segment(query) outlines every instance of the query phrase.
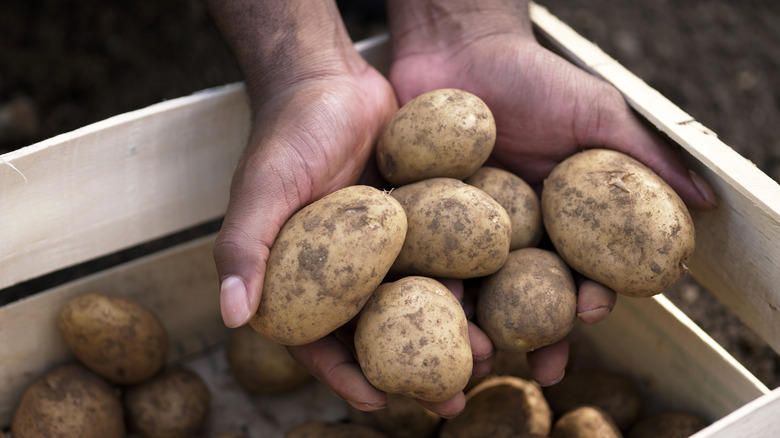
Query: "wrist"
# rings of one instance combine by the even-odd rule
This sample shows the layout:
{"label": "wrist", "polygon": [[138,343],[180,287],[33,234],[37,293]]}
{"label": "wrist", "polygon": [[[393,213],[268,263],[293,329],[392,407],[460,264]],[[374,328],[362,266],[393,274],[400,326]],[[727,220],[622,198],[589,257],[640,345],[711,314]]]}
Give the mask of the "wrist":
{"label": "wrist", "polygon": [[388,0],[389,29],[393,42],[393,56],[397,58],[410,54],[436,50],[454,51],[475,41],[497,35],[509,34],[532,39],[534,38],[530,20],[527,0],[488,0],[479,2],[460,0],[433,0],[429,1],[413,0]]}

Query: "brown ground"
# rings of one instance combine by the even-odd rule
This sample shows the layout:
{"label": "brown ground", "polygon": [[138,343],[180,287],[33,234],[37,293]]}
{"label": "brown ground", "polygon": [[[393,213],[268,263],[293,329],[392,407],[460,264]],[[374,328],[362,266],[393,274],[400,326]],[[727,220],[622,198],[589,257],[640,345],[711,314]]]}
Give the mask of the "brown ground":
{"label": "brown ground", "polygon": [[[79,2],[5,0],[0,15],[0,153],[127,111],[241,79],[235,63],[223,44],[201,2],[181,0],[146,2],[83,0]],[[616,0],[539,0],[544,5],[688,112],[773,178],[780,179],[780,149],[770,127],[778,120],[780,101],[780,31],[780,3],[771,0],[734,2],[647,0],[639,3]],[[780,363],[775,355],[757,336],[745,328],[706,291],[689,281],[668,295],[745,366],[771,388],[780,386]],[[351,17],[351,32],[356,40],[378,28]]]}

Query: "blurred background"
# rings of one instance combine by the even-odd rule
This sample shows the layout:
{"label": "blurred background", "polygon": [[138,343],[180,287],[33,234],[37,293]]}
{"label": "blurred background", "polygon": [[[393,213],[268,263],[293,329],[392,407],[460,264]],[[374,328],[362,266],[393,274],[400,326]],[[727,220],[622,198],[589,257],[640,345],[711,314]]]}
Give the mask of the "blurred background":
{"label": "blurred background", "polygon": [[[127,111],[208,88],[242,80],[240,72],[200,0],[139,1],[55,0],[0,0],[0,153],[4,153]],[[539,0],[548,9],[714,132],[723,140],[775,180],[780,180],[780,140],[772,130],[780,120],[780,2],[751,0],[737,2],[649,0],[630,2],[615,0]],[[771,389],[780,385],[779,357],[714,298],[688,278],[666,295]],[[339,1],[352,39],[359,40],[385,31],[382,1]]]}

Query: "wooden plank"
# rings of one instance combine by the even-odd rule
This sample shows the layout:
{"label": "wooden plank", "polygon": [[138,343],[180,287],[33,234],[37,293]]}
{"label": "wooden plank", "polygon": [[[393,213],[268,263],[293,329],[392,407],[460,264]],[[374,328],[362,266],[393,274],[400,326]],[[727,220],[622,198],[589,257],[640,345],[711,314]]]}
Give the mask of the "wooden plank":
{"label": "wooden plank", "polygon": [[780,279],[780,186],[756,167],[718,139],[716,135],[603,52],[540,6],[533,4],[531,8],[532,18],[537,29],[543,37],[576,64],[616,86],[634,109],[685,150],[690,166],[712,185],[719,197],[719,208],[713,212],[693,212],[697,233],[697,248],[690,266],[693,277],[735,312],[741,320],[771,345],[774,350],[780,352],[780,293],[777,288]]}
{"label": "wooden plank", "polygon": [[214,236],[208,236],[116,267],[13,303],[0,308],[0,388],[0,427],[8,426],[14,408],[26,387],[36,378],[56,364],[73,359],[56,326],[56,321],[59,311],[67,300],[82,293],[94,291],[123,296],[135,300],[151,309],[162,320],[170,339],[169,361],[203,351],[223,340],[227,332],[220,315],[217,276],[211,252]]}
{"label": "wooden plank", "polygon": [[711,421],[717,420],[753,400],[769,392],[766,387],[666,298],[660,295],[647,299],[636,299],[621,296],[611,315],[600,323],[589,325],[581,324],[577,326],[576,335],[581,336],[604,364],[635,376],[651,396],[654,406],[670,409],[683,409],[695,412]]}
{"label": "wooden plank", "polygon": [[100,256],[220,217],[226,209],[231,177],[248,136],[249,114],[243,84],[232,84],[126,113],[6,154],[0,158],[0,289],[43,274]]}
{"label": "wooden plank", "polygon": [[717,421],[708,427],[692,436],[692,438],[746,438],[773,437],[777,435],[777,416],[780,411],[780,389],[775,389],[771,393],[745,405],[730,415]]}

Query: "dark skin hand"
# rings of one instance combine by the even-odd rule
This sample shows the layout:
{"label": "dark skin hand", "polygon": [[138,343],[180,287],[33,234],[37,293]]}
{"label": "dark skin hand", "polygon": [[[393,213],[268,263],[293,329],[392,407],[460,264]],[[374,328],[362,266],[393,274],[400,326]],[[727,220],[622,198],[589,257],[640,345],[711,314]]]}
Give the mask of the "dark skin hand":
{"label": "dark skin hand", "polygon": [[[711,208],[714,197],[704,182],[690,175],[673,153],[634,117],[617,91],[583,73],[537,44],[530,33],[527,4],[494,0],[481,2],[396,0],[388,2],[394,51],[390,83],[355,52],[333,0],[208,0],[210,12],[242,68],[252,109],[253,123],[246,150],[234,174],[227,213],[213,250],[220,281],[220,300],[224,322],[234,328],[249,322],[261,298],[266,259],[282,224],[298,209],[340,188],[376,179],[369,164],[378,135],[401,104],[421,93],[435,88],[456,87],[474,92],[488,103],[496,116],[499,136],[492,160],[537,185],[557,162],[583,148],[599,146],[625,151],[654,168],[692,207]],[[349,327],[308,345],[288,348],[292,355],[332,390],[358,409],[368,411],[384,408],[387,396],[367,382],[351,351]],[[579,314],[584,322],[596,322],[607,316],[615,302],[615,293],[587,279],[579,287]],[[534,377],[544,385],[561,379],[569,350],[564,341],[528,355]],[[488,337],[473,323],[469,330],[476,376],[488,373],[494,351]],[[462,393],[443,403],[421,403],[441,416],[452,417],[462,410],[466,400]],[[442,280],[458,298],[465,297],[462,281]]]}

